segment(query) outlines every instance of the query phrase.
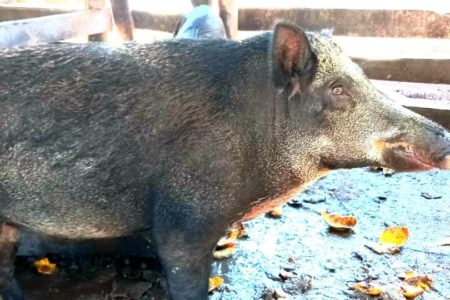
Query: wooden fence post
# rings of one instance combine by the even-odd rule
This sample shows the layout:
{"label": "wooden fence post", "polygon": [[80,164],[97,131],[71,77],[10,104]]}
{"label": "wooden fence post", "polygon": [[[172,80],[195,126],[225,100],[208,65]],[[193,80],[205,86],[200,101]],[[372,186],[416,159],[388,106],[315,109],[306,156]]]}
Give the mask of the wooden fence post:
{"label": "wooden fence post", "polygon": [[121,41],[133,41],[134,30],[135,28],[133,18],[129,7],[128,0],[110,0],[111,4],[112,13],[115,26],[114,30],[117,32]]}
{"label": "wooden fence post", "polygon": [[[104,9],[106,5],[105,0],[85,0],[85,5],[86,9]],[[88,41],[95,42],[104,42],[108,40],[108,31],[103,33],[91,35],[88,36]]]}
{"label": "wooden fence post", "polygon": [[238,8],[237,4],[235,0],[220,0],[219,2],[220,16],[224,23],[226,33],[228,38],[235,40],[237,39],[238,29]]}

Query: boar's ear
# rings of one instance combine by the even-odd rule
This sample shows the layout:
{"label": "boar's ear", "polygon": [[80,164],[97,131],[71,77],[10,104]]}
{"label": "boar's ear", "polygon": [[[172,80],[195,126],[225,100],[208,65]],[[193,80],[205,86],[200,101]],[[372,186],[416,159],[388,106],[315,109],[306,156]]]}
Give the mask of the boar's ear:
{"label": "boar's ear", "polygon": [[[305,33],[300,27],[286,23],[278,23],[275,27],[273,36],[272,47],[272,58],[273,79],[276,86],[280,87],[284,87],[288,84],[292,84],[293,93],[300,88],[300,84],[311,77],[313,74],[316,62],[316,58],[314,54],[311,50],[310,45]],[[296,79],[296,83],[292,81]]]}

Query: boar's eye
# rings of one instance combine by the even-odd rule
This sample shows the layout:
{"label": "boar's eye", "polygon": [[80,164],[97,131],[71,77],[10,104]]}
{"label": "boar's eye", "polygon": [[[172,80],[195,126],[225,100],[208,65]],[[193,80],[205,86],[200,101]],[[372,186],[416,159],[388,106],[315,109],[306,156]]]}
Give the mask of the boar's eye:
{"label": "boar's eye", "polygon": [[344,86],[336,84],[337,85],[332,85],[328,90],[329,100],[329,104],[333,107],[337,109],[344,109],[349,105],[351,104],[351,97],[344,87]]}
{"label": "boar's eye", "polygon": [[336,86],[332,88],[332,91],[333,95],[339,95],[343,94],[344,91],[342,86]]}

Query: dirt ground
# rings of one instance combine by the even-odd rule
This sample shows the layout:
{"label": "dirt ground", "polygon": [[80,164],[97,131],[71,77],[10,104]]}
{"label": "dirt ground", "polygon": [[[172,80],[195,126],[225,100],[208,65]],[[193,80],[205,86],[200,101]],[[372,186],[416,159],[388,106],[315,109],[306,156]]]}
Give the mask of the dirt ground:
{"label": "dirt ground", "polygon": [[[355,283],[371,277],[372,283],[381,285],[386,292],[383,299],[404,299],[398,289],[402,283],[398,275],[408,270],[431,276],[433,280],[432,290],[417,298],[426,300],[450,299],[450,246],[441,246],[440,241],[450,236],[450,172],[432,171],[421,173],[397,173],[389,177],[363,169],[335,171],[311,186],[294,200],[293,206],[286,204],[281,220],[263,217],[244,223],[249,237],[239,241],[235,255],[231,259],[215,262],[212,267],[213,276],[221,276],[226,280],[221,289],[212,293],[210,300],[263,299],[276,299],[271,292],[284,293],[292,299],[370,299],[348,288]],[[165,299],[158,263],[148,258],[104,256],[98,256],[76,260],[50,256],[61,268],[58,274],[48,276],[37,274],[32,265],[33,257],[20,257],[17,274],[30,300],[74,299]],[[364,245],[370,242],[376,242],[380,233],[385,227],[398,225],[409,227],[409,239],[399,254],[377,254]],[[332,232],[319,214],[321,210],[355,216],[359,224],[351,231],[346,233]],[[279,276],[280,272],[290,277],[283,281]]]}

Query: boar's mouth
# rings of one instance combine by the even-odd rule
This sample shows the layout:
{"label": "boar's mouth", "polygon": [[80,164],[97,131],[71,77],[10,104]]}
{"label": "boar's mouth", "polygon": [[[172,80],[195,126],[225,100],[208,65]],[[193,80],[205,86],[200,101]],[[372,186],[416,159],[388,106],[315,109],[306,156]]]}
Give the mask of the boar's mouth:
{"label": "boar's mouth", "polygon": [[400,171],[412,171],[427,170],[435,168],[444,169],[450,169],[450,148],[447,149],[435,147],[434,149],[424,149],[407,142],[393,142],[377,141],[376,144],[381,153],[383,163],[388,167]]}

